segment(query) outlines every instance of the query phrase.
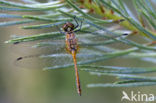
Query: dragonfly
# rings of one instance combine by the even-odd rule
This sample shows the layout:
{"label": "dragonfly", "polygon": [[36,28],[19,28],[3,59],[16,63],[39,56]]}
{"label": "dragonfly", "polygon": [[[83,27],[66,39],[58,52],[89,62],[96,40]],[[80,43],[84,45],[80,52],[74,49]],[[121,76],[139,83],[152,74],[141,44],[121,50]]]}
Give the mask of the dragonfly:
{"label": "dragonfly", "polygon": [[76,19],[75,20],[77,24],[76,26],[70,22],[68,22],[63,25],[63,29],[65,33],[62,32],[60,31],[62,34],[65,34],[66,38],[65,39],[66,45],[66,49],[68,53],[72,55],[75,69],[76,83],[77,88],[77,92],[81,97],[81,90],[80,81],[78,69],[77,64],[76,55],[79,50],[79,47],[77,42],[78,42],[74,32],[76,32],[80,30],[82,25],[82,23],[81,21],[80,29],[75,31],[74,30],[79,27],[79,25]]}
{"label": "dragonfly", "polygon": [[[76,27],[72,22],[67,22],[62,26],[63,32],[60,28],[59,30],[60,34],[64,35],[65,36],[65,40],[63,40],[60,38],[52,40],[52,42],[43,42],[39,44],[41,45],[35,45],[38,46],[45,45],[47,44],[51,46],[52,46],[52,51],[49,52],[51,52],[50,55],[42,55],[41,57],[43,58],[48,57],[52,58],[53,65],[52,63],[52,69],[58,68],[61,66],[67,67],[69,66],[73,66],[75,70],[75,74],[76,82],[77,93],[81,96],[81,89],[79,73],[77,64],[82,64],[86,62],[86,63],[97,58],[102,56],[103,50],[106,50],[106,48],[102,45],[104,44],[111,43],[115,42],[113,40],[109,40],[105,41],[107,39],[100,37],[102,36],[97,37],[97,35],[93,35],[91,36],[90,34],[86,35],[87,34],[79,36],[81,38],[79,38],[80,40],[78,41],[76,33],[80,31],[81,31],[82,25],[82,20],[80,25],[77,19],[76,20],[76,16],[74,19],[76,23]],[[26,56],[18,57],[16,61],[18,61],[18,62],[26,58],[36,57],[39,55],[29,55],[31,56]],[[62,50],[60,45],[61,45],[63,44],[62,48],[66,47],[66,51],[67,53],[63,54],[64,50]],[[98,41],[97,40],[101,42],[91,43],[89,42],[94,41]],[[113,51],[109,48],[107,48],[107,52],[108,51]],[[72,57],[72,60],[73,64],[69,63],[68,61],[72,62],[71,61],[70,61]],[[83,50],[82,49],[80,53],[80,48],[81,47],[84,47]],[[121,37],[119,36],[115,37],[113,38],[116,38]],[[77,63],[77,58],[79,62]],[[14,43],[17,44],[19,43]],[[80,47],[78,46],[80,45]],[[64,42],[65,41],[65,44]],[[82,43],[79,43],[80,42]],[[100,46],[101,45],[103,46]]]}
{"label": "dragonfly", "polygon": [[[72,55],[74,63],[75,71],[76,80],[77,90],[78,93],[81,97],[81,89],[79,75],[77,65],[76,55],[79,49],[78,42],[77,44],[77,39],[75,35],[74,30],[75,29],[79,26],[77,25],[78,26],[73,26],[75,25],[69,22],[68,21],[65,25],[64,23],[63,30],[65,31],[66,39],[65,38],[66,44],[66,50]],[[81,25],[80,28],[81,30]],[[77,31],[79,31],[78,29]]]}

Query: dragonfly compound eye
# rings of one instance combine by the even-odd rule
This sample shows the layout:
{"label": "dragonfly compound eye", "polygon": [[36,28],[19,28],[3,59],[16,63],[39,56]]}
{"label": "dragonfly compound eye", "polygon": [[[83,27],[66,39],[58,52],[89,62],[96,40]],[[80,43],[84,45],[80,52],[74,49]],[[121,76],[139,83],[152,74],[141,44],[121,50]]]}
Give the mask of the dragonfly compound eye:
{"label": "dragonfly compound eye", "polygon": [[64,23],[63,30],[66,32],[73,31],[74,29],[74,24],[73,24],[69,22],[68,21],[65,25]]}

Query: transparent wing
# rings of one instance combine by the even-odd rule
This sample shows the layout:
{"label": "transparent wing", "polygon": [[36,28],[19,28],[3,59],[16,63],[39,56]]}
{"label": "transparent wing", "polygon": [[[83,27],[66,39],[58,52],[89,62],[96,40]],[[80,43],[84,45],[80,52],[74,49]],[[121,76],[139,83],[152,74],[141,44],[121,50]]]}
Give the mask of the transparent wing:
{"label": "transparent wing", "polygon": [[[66,52],[65,45],[65,37],[61,37],[61,38],[52,39],[39,41],[33,42],[28,42],[16,44],[12,45],[13,49],[19,52],[20,51],[18,54],[17,60],[15,60],[15,63],[17,67],[38,69],[42,69],[46,67],[49,67],[53,69],[64,67],[72,66],[73,64],[72,56]],[[83,36],[83,33],[81,33],[76,35],[78,39],[78,43],[80,47],[80,51],[77,54],[77,58],[78,64],[81,64],[89,60],[93,60],[98,57],[102,56],[105,51],[111,51],[114,49],[105,46],[105,45],[114,43],[114,40],[106,38],[96,35],[96,33],[94,33],[94,35],[90,33],[85,33]],[[117,38],[121,36],[115,36],[117,37],[113,37],[113,38]]]}
{"label": "transparent wing", "polygon": [[[25,56],[21,57],[18,57],[16,61],[15,62],[16,66],[21,68],[22,66],[22,68],[33,69],[42,69],[46,67],[53,67],[51,68],[56,69],[60,67],[62,68],[64,66],[66,67],[70,65],[71,67],[73,64],[73,60],[71,54],[67,53],[63,48],[62,51],[63,52],[53,51],[52,52],[48,54],[47,52],[45,55],[45,53],[30,55]],[[100,52],[99,54],[94,52],[94,50],[85,49],[85,48],[83,49],[78,52],[76,58],[77,56],[77,61],[80,62],[84,62],[88,60],[94,59],[98,56],[100,56]]]}

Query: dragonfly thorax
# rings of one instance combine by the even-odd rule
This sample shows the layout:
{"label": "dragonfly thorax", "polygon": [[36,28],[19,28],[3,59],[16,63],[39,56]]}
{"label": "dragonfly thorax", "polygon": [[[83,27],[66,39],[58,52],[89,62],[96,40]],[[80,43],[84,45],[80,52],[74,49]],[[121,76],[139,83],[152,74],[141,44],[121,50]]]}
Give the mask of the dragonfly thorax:
{"label": "dragonfly thorax", "polygon": [[78,49],[78,47],[77,40],[75,34],[73,33],[67,33],[66,36],[66,47],[69,53],[70,51],[70,53],[74,50],[76,53]]}

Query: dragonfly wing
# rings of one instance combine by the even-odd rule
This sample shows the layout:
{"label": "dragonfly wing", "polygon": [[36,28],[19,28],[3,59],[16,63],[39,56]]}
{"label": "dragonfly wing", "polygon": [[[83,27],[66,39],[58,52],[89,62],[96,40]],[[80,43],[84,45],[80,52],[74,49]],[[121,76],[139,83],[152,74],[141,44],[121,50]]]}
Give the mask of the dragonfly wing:
{"label": "dragonfly wing", "polygon": [[[73,66],[73,62],[71,54],[68,54],[65,49],[65,40],[60,38],[59,39],[53,40],[40,41],[34,42],[31,45],[31,42],[26,42],[13,45],[18,47],[18,50],[16,47],[12,48],[19,51],[23,51],[21,53],[17,53],[19,58],[18,59],[20,60],[16,60],[16,63],[15,63],[17,66],[27,68],[31,68],[35,69],[38,68],[42,69],[46,67],[48,67],[48,69],[53,69],[66,67]],[[100,36],[94,35],[88,33],[88,34],[83,35],[79,34],[77,35],[78,41],[78,43],[80,47],[80,51],[76,54],[78,64],[82,64],[89,60],[93,60],[97,57],[101,56],[104,52],[102,51],[105,50],[104,46],[102,45],[96,45],[97,41],[99,43],[106,41],[107,40],[109,40],[105,38]],[[31,67],[33,65],[36,67]],[[17,46],[21,45],[20,46],[20,47]],[[18,65],[23,65],[21,66]],[[31,51],[32,49],[32,53]]]}
{"label": "dragonfly wing", "polygon": [[[31,56],[30,54],[30,56],[26,56],[21,59],[17,60],[15,64],[16,64],[17,67],[19,67],[31,69],[41,69],[45,68],[56,69],[60,69],[66,67],[74,67],[73,59],[72,55],[68,53],[64,50],[64,54],[63,52],[61,53],[55,53],[38,55]],[[82,51],[81,49],[79,53],[77,53],[76,58],[78,63],[82,63],[87,61],[88,60],[93,60],[98,56],[99,58],[100,54],[99,52],[99,55],[96,51],[96,54],[94,51],[86,49],[83,49]]]}
{"label": "dragonfly wing", "polygon": [[[53,58],[49,59],[48,55],[49,55],[52,54],[62,54],[66,53],[64,40],[51,40],[47,41],[43,41],[31,42],[26,42],[12,45],[11,47],[11,51],[15,52],[12,54],[17,56],[17,59],[15,59],[15,64],[17,67],[30,68],[38,68],[38,67],[42,68],[42,66],[33,67],[32,65],[36,63],[38,64],[36,65],[46,64],[49,61],[54,61],[56,57],[57,58],[59,57],[55,55]],[[47,57],[48,57],[48,61],[45,59],[44,59],[45,57],[44,56],[47,55],[46,57]],[[42,57],[43,59],[41,60]],[[45,63],[44,62],[45,60]]]}
{"label": "dragonfly wing", "polygon": [[47,53],[48,51],[53,52],[51,51],[57,52],[55,51],[60,52],[61,52],[64,47],[65,47],[65,43],[63,39],[59,40],[47,40],[28,42],[24,42],[15,44],[11,44],[10,49],[11,50],[13,54],[17,54],[22,56],[23,55],[31,55],[36,53],[39,54],[40,52],[44,52]]}

